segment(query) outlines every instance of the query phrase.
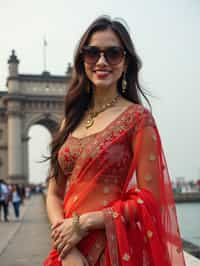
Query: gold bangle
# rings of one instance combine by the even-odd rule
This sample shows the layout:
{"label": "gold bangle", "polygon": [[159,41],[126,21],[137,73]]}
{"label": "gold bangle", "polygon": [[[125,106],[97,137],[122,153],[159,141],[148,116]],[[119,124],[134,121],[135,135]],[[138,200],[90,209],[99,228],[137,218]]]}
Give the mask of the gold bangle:
{"label": "gold bangle", "polygon": [[73,229],[77,234],[81,234],[82,232],[80,225],[79,219],[80,217],[75,211],[72,216],[73,216],[73,222],[72,220]]}

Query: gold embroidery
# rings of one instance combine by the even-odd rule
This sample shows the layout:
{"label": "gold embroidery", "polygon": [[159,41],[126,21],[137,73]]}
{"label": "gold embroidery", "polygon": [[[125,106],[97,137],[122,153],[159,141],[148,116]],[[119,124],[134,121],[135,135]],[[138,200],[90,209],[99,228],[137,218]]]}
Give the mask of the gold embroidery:
{"label": "gold embroidery", "polygon": [[137,201],[138,204],[143,204],[144,202],[140,197]]}
{"label": "gold embroidery", "polygon": [[152,134],[152,138],[155,142],[157,139],[157,138],[155,134],[153,136]]}
{"label": "gold embroidery", "polygon": [[149,156],[149,160],[151,161],[155,161],[156,159],[156,158],[155,154],[151,153]]}
{"label": "gold embroidery", "polygon": [[95,243],[95,248],[99,249],[101,246],[99,243]]}
{"label": "gold embroidery", "polygon": [[118,212],[113,212],[112,216],[114,217],[112,218],[116,218],[120,215],[119,214]]}
{"label": "gold embroidery", "polygon": [[105,194],[110,192],[110,188],[107,186],[105,186],[103,190],[103,191]]}
{"label": "gold embroidery", "polygon": [[130,255],[128,253],[124,253],[123,257],[121,258],[125,261],[129,261],[130,259]]}
{"label": "gold embroidery", "polygon": [[78,195],[74,196],[73,201],[74,202],[76,202],[78,200],[78,196],[76,196]]}
{"label": "gold embroidery", "polygon": [[103,206],[105,206],[109,203],[105,200],[103,200],[102,203]]}
{"label": "gold embroidery", "polygon": [[154,233],[150,230],[147,231],[147,236],[149,239],[152,238],[153,234]]}
{"label": "gold embroidery", "polygon": [[143,178],[148,182],[152,180],[152,176],[148,174],[149,175],[147,175]]}
{"label": "gold embroidery", "polygon": [[135,188],[135,192],[140,192],[142,191],[138,188]]}

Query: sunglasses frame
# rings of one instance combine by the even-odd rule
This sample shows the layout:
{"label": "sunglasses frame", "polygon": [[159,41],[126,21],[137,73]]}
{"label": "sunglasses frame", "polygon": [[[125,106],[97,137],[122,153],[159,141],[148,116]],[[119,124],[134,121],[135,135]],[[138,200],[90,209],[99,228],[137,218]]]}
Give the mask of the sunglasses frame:
{"label": "sunglasses frame", "polygon": [[[103,54],[103,55],[108,64],[112,65],[116,65],[120,64],[122,60],[126,55],[127,54],[125,50],[123,50],[125,49],[119,46],[111,46],[104,49],[100,49],[99,47],[95,46],[84,46],[81,51],[81,54],[84,62],[90,65],[95,65],[98,61],[101,56],[102,52]],[[113,64],[109,59],[109,56],[106,54],[109,49],[113,49],[111,48],[117,48],[123,52],[119,62]],[[93,49],[91,48],[96,49],[97,52],[98,50],[98,55],[95,61],[93,62],[92,63],[84,59],[84,52],[90,49]]]}

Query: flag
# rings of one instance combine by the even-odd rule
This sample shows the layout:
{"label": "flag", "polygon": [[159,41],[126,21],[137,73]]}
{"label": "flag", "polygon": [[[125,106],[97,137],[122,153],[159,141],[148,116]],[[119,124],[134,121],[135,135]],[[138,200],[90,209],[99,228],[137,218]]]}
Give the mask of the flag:
{"label": "flag", "polygon": [[44,46],[47,46],[47,41],[45,37],[43,41]]}

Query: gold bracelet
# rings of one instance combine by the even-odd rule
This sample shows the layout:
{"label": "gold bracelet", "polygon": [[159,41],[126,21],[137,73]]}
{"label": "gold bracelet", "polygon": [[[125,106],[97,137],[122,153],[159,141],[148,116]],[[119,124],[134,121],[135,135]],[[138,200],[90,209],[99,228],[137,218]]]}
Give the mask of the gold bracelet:
{"label": "gold bracelet", "polygon": [[73,216],[73,222],[72,220],[73,229],[77,234],[81,234],[82,232],[80,225],[80,222],[79,221],[80,217],[75,211],[72,216]]}

